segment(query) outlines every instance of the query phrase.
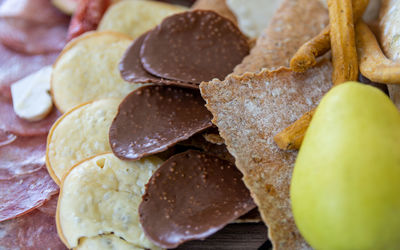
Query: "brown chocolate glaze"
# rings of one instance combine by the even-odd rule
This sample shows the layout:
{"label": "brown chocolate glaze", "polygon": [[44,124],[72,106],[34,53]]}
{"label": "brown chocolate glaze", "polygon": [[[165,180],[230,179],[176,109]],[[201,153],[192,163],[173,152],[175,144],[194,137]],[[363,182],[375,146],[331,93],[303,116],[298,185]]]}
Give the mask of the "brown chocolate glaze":
{"label": "brown chocolate glaze", "polygon": [[138,83],[156,83],[161,79],[148,73],[143,68],[140,59],[140,49],[142,45],[143,41],[148,33],[145,33],[139,37],[132,43],[123,56],[121,61],[119,67],[120,72],[123,79],[129,82]]}
{"label": "brown chocolate glaze", "polygon": [[246,38],[232,22],[212,11],[200,10],[194,10],[173,15],[164,19],[163,22],[150,32],[146,37],[141,48],[140,56],[143,67],[148,72],[159,77],[188,83],[199,84],[203,81],[208,81],[214,78],[224,79],[227,75],[231,73],[236,65],[240,63],[245,56],[249,53],[249,46]]}
{"label": "brown chocolate glaze", "polygon": [[140,58],[140,51],[143,41],[148,33],[147,32],[136,39],[127,50],[123,56],[121,61],[119,67],[120,72],[123,79],[129,82],[136,83],[152,83],[162,85],[174,85],[193,88],[198,88],[198,85],[171,80],[160,78],[153,75],[144,70]]}
{"label": "brown chocolate glaze", "polygon": [[173,156],[165,162],[153,175],[146,186],[146,190],[139,208],[140,222],[147,237],[160,247],[167,248],[173,248],[186,241],[197,239],[203,239],[219,230],[232,221],[253,209],[255,205],[247,189],[242,181],[242,175],[232,163],[199,151],[190,150]]}
{"label": "brown chocolate glaze", "polygon": [[119,107],[118,112],[111,125],[109,135],[110,144],[113,152],[117,157],[126,160],[136,160],[146,156],[164,151],[178,142],[186,139],[199,132],[212,126],[211,120],[212,116],[210,112],[204,107],[205,103],[198,90],[171,86],[144,86],[134,91],[125,98],[121,103]]}
{"label": "brown chocolate glaze", "polygon": [[191,137],[184,141],[179,142],[178,145],[180,145],[193,148],[202,150],[203,151],[209,155],[212,155],[224,160],[226,160],[234,164],[235,163],[235,159],[229,152],[225,144],[219,145],[211,143],[205,140],[205,139],[201,133],[197,133],[199,134],[194,135]]}

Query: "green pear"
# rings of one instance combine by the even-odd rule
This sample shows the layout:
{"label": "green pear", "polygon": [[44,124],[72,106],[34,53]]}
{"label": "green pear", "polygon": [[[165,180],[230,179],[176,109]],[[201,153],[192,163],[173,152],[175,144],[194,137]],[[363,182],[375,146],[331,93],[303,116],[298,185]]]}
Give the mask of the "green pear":
{"label": "green pear", "polygon": [[333,88],[322,99],[307,131],[296,161],[291,184],[291,195],[292,207],[295,221],[301,233],[311,246],[316,249],[400,249],[400,114],[394,105],[384,93],[373,87],[364,85],[354,82],[348,82]]}

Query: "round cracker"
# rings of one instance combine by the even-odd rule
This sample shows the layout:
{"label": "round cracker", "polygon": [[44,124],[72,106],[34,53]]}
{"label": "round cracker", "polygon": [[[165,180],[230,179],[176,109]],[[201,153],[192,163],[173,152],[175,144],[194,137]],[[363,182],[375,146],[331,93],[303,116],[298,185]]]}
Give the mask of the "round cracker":
{"label": "round cracker", "polygon": [[98,30],[103,31],[108,30],[120,32],[126,34],[135,39],[145,32],[153,28],[157,25],[167,16],[187,10],[188,9],[184,7],[160,2],[136,0],[135,1],[129,0],[121,1],[113,5],[106,11],[98,27]]}
{"label": "round cracker", "polygon": [[140,226],[138,210],[145,189],[145,185],[155,171],[163,163],[160,158],[153,156],[142,159],[138,161],[123,161],[117,158],[111,153],[105,153],[93,157],[76,165],[63,177],[60,188],[60,192],[56,214],[56,221],[58,234],[65,245],[69,248],[73,248],[78,247],[80,243],[79,239],[95,237],[103,235],[113,234],[138,247],[153,249],[158,248],[147,239]]}
{"label": "round cracker", "polygon": [[59,185],[61,179],[70,168],[79,162],[92,156],[102,153],[111,151],[108,136],[110,126],[117,112],[120,101],[119,99],[101,99],[103,100],[93,101],[79,105],[69,111],[59,118],[52,127],[47,138],[46,159],[46,164],[48,171],[55,182]]}
{"label": "round cracker", "polygon": [[143,249],[131,244],[124,240],[112,234],[108,234],[110,235],[104,235],[88,238],[84,238],[79,240],[79,245],[74,249],[79,250],[83,250],[104,249],[108,249],[129,250],[145,250]]}
{"label": "round cracker", "polygon": [[90,32],[71,41],[62,51],[53,67],[51,83],[51,92],[56,106],[63,113],[79,104],[90,101],[103,98],[122,98],[135,89],[143,85],[129,83],[123,80],[120,75],[118,67],[121,57],[132,41],[128,36],[115,32]]}

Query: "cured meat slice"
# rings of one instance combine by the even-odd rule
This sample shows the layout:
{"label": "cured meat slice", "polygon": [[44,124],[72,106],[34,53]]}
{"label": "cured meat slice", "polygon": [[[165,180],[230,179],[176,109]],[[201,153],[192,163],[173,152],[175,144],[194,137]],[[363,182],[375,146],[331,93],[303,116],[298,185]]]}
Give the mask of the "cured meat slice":
{"label": "cured meat slice", "polygon": [[0,129],[0,147],[8,144],[12,143],[17,137],[13,134],[4,130]]}
{"label": "cured meat slice", "polygon": [[27,55],[14,52],[4,46],[0,42],[0,97],[2,96],[11,99],[10,89],[9,88],[12,83],[42,68],[43,67],[53,63],[57,57],[57,53],[53,53],[44,55]]}
{"label": "cured meat slice", "polygon": [[46,135],[42,136],[32,137],[18,137],[12,142],[6,145],[0,146],[0,181],[9,180],[15,177],[35,172],[42,168],[45,168],[46,137]]}
{"label": "cured meat slice", "polygon": [[68,41],[86,32],[96,29],[102,17],[107,9],[111,5],[111,0],[82,0],[78,2],[78,5],[73,17],[72,17],[68,31]]}
{"label": "cured meat slice", "polygon": [[[19,52],[34,54],[39,54],[60,51],[64,47],[66,40],[69,18],[60,13],[51,3],[49,0],[6,0],[0,7],[0,41],[8,47]],[[40,11],[40,15],[36,14]]]}
{"label": "cured meat slice", "polygon": [[11,100],[8,100],[0,95],[0,129],[22,136],[29,136],[42,135],[47,134],[53,124],[57,118],[61,115],[59,111],[54,107],[53,110],[46,118],[37,122],[29,122],[22,119],[17,116],[14,111],[12,105]]}
{"label": "cured meat slice", "polygon": [[49,199],[46,203],[39,207],[37,209],[44,213],[45,213],[48,215],[55,217],[57,208],[58,198],[59,197],[58,193],[54,195],[53,195],[50,200]]}
{"label": "cured meat slice", "polygon": [[35,210],[30,213],[15,219],[0,223],[0,249],[22,249],[27,250],[46,249],[57,250],[66,249],[58,237],[55,222],[55,218],[44,213],[38,210]]}
{"label": "cured meat slice", "polygon": [[29,212],[45,203],[53,195],[59,191],[58,186],[53,181],[44,167],[35,172],[23,175],[19,175],[13,178],[5,180],[0,180],[0,221],[3,221],[17,217]]}

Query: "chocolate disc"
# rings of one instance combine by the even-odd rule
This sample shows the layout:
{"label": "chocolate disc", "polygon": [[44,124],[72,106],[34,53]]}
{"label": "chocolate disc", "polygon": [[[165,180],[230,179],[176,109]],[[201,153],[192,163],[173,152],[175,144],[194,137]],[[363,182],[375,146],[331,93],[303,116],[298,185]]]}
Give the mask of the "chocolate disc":
{"label": "chocolate disc", "polygon": [[127,50],[124,55],[119,65],[120,72],[123,79],[129,82],[136,83],[151,83],[165,85],[174,85],[181,86],[185,87],[198,88],[198,86],[190,83],[185,83],[173,80],[163,79],[155,76],[145,71],[142,65],[140,58],[140,51],[143,41],[148,33],[147,32],[136,39],[132,44]]}
{"label": "chocolate disc", "polygon": [[205,103],[198,90],[181,88],[170,86],[145,86],[129,94],[121,103],[117,114],[110,128],[109,138],[111,147],[115,155],[121,159],[132,160],[140,159],[145,156],[164,151],[178,142],[186,139],[200,131],[212,126],[211,120],[212,116],[205,107]]}
{"label": "chocolate disc", "polygon": [[148,33],[145,33],[139,37],[132,43],[123,56],[121,61],[119,67],[120,72],[123,79],[129,82],[138,83],[155,83],[159,82],[160,78],[154,76],[148,73],[143,68],[140,59],[140,49],[142,45],[143,41]]}
{"label": "chocolate disc", "polygon": [[232,163],[198,151],[190,150],[173,156],[165,162],[161,166],[153,175],[146,186],[146,190],[139,208],[140,222],[147,237],[157,245],[164,248],[173,248],[186,241],[197,239],[202,239],[216,232],[230,222],[253,209],[255,205],[247,189],[241,179],[242,175]]}
{"label": "chocolate disc", "polygon": [[244,57],[249,53],[249,47],[246,38],[232,22],[212,11],[197,10],[173,15],[167,18],[147,35],[143,43],[140,54],[142,64],[145,70],[152,74],[163,78],[196,84],[216,78],[223,79],[232,72],[235,66],[241,62]]}

